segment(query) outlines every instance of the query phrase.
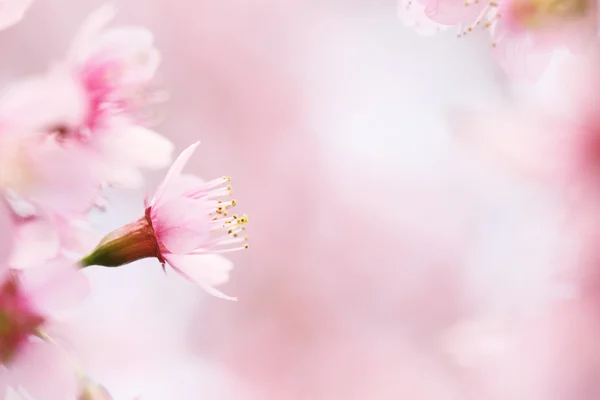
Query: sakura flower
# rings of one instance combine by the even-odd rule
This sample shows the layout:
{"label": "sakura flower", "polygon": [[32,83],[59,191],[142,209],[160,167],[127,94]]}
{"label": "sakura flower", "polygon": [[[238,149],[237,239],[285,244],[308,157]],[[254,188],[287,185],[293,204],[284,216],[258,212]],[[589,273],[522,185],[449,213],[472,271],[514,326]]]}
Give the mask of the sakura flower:
{"label": "sakura flower", "polygon": [[143,217],[107,235],[100,243],[93,252],[80,261],[83,266],[100,265],[111,267],[123,265],[146,257],[155,257],[164,265],[165,263],[185,278],[198,284],[212,295],[235,301],[213,287],[226,282],[233,264],[220,254],[248,248],[247,238],[241,236],[248,221],[247,216],[229,215],[228,210],[237,204],[234,199],[228,199],[231,193],[230,179],[226,177],[206,182],[194,176],[182,174],[183,168],[199,144],[198,142],[185,149],[173,164],[146,209]]}
{"label": "sakura flower", "polygon": [[149,93],[148,89],[159,63],[159,54],[153,43],[153,36],[148,30],[138,27],[105,28],[116,12],[112,6],[104,6],[90,16],[74,39],[65,62],[52,70],[36,84],[41,88],[35,91],[54,95],[57,91],[46,91],[43,87],[63,85],[64,91],[59,92],[59,100],[63,107],[55,112],[54,119],[47,118],[48,122],[39,128],[52,134],[65,145],[75,146],[86,151],[89,160],[96,168],[101,180],[107,183],[130,187],[138,186],[143,180],[139,168],[155,169],[164,167],[171,161],[172,145],[170,141],[157,133],[143,126],[150,119],[142,113],[145,106],[161,98],[155,93]]}
{"label": "sakura flower", "polygon": [[457,37],[461,37],[470,34],[480,28],[489,32],[492,38],[492,54],[507,73],[518,78],[530,80],[537,79],[545,69],[554,51],[564,46],[572,52],[581,52],[591,45],[597,34],[597,6],[595,1],[587,0],[495,0],[488,1],[472,0],[463,1],[453,0],[422,0],[416,3],[409,1],[407,6],[401,9],[400,17],[407,25],[419,27],[422,23],[422,14],[415,11],[424,7],[424,13],[433,23],[458,27]]}
{"label": "sakura flower", "polygon": [[89,288],[86,280],[80,272],[68,266],[59,263],[29,270],[25,273],[20,273],[6,269],[2,275],[0,286],[0,393],[4,393],[8,387],[24,389],[28,394],[39,400],[59,400],[76,397],[77,381],[71,360],[53,341],[46,333],[54,329],[55,319],[60,317],[62,311],[74,306],[86,296]]}
{"label": "sakura flower", "polygon": [[5,29],[16,24],[21,21],[26,11],[34,0],[0,0],[0,29]]}

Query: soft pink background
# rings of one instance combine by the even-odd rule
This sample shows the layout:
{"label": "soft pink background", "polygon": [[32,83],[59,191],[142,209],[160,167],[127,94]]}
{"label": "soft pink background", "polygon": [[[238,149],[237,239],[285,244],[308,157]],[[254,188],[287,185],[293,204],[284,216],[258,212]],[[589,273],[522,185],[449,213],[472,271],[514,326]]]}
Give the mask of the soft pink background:
{"label": "soft pink background", "polygon": [[[470,398],[539,399],[550,373],[531,376],[511,370],[520,363],[519,346],[514,346],[495,369],[505,375],[479,373],[458,364],[442,345],[448,330],[460,322],[485,316],[519,316],[542,301],[549,290],[547,280],[556,261],[555,205],[545,193],[467,152],[450,132],[447,116],[466,107],[494,108],[513,91],[487,54],[487,38],[456,39],[453,32],[427,39],[418,37],[397,21],[395,1],[207,0],[188,1],[120,0],[117,24],[145,25],[153,31],[164,59],[156,86],[169,92],[169,101],[155,108],[162,122],[155,128],[175,141],[178,151],[197,139],[203,143],[187,169],[205,178],[231,175],[239,211],[250,214],[250,250],[231,255],[237,265],[224,292],[239,298],[237,304],[215,299],[170,273],[165,275],[156,261],[144,261],[115,270],[89,269],[95,291],[90,303],[76,314],[69,339],[90,374],[113,391],[116,399],[130,399],[140,393],[145,400],[184,399],[465,399]],[[22,23],[0,34],[0,50],[4,60],[0,78],[4,82],[44,70],[52,61],[59,60],[82,19],[101,2],[93,1],[37,0]],[[112,193],[108,213],[94,216],[95,225],[102,234],[140,216],[144,191]],[[150,174],[147,189],[152,191],[163,173]],[[500,381],[510,380],[516,389],[511,392]],[[540,335],[534,323],[526,335]],[[599,322],[584,320],[578,327]]]}

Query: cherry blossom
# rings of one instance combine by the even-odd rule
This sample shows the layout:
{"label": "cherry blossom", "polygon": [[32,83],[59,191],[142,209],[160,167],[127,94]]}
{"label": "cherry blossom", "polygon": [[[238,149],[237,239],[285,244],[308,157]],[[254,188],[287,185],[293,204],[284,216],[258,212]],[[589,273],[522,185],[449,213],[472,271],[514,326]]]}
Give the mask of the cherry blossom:
{"label": "cherry blossom", "polygon": [[155,257],[162,263],[168,265],[187,279],[198,284],[211,294],[226,299],[235,300],[225,295],[213,287],[228,281],[232,263],[221,254],[248,248],[247,239],[243,234],[248,221],[248,217],[230,213],[229,208],[236,206],[236,201],[229,198],[231,192],[230,179],[226,177],[206,182],[192,175],[182,175],[183,168],[198,146],[198,142],[184,150],[172,166],[150,202],[146,205],[145,214],[142,218],[111,233],[104,238],[93,252],[81,261],[83,266],[95,265],[118,266],[147,257]]}

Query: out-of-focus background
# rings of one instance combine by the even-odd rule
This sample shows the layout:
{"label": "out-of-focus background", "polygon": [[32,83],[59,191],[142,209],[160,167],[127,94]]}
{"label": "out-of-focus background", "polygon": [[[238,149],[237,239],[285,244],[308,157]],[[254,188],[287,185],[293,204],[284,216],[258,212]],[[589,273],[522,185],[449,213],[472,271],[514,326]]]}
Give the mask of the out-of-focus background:
{"label": "out-of-focus background", "polygon": [[[154,107],[161,121],[156,129],[174,141],[178,151],[197,139],[203,143],[187,170],[208,179],[224,175],[231,176],[239,211],[250,215],[250,250],[231,255],[236,264],[231,281],[221,290],[240,299],[236,304],[213,298],[159,266],[154,259],[115,269],[89,269],[95,293],[73,322],[71,342],[89,373],[111,390],[117,400],[140,396],[145,400],[186,399],[266,400],[409,399],[550,399],[544,388],[556,375],[544,344],[529,359],[524,352],[551,323],[532,324],[522,343],[497,356],[507,345],[503,334],[515,330],[511,322],[535,311],[553,292],[568,296],[569,288],[548,283],[561,255],[558,249],[560,217],[554,199],[537,186],[490,163],[470,149],[453,128],[454,116],[471,109],[494,110],[540,88],[512,85],[488,55],[489,41],[484,35],[458,39],[453,31],[422,39],[398,21],[395,0],[312,1],[238,0],[119,0],[116,24],[143,25],[152,30],[163,58],[156,87],[169,93],[169,101]],[[36,0],[23,22],[0,35],[1,82],[44,71],[64,54],[79,25],[102,1]],[[105,214],[95,216],[95,229],[104,234],[139,216],[145,192],[153,190],[164,172],[150,174],[145,190],[110,193],[111,204]]]}

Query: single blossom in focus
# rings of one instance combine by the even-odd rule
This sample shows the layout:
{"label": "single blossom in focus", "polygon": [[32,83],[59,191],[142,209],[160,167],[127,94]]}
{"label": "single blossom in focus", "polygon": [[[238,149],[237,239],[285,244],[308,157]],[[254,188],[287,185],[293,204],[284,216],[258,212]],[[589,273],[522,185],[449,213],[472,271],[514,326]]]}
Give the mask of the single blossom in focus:
{"label": "single blossom in focus", "polygon": [[215,296],[231,300],[236,299],[225,295],[213,287],[228,281],[232,263],[220,254],[248,248],[247,238],[243,236],[248,217],[229,213],[229,209],[237,204],[234,199],[229,199],[231,193],[230,179],[226,177],[206,182],[192,175],[182,175],[183,168],[199,144],[198,142],[185,149],[172,166],[150,202],[146,205],[145,214],[142,218],[107,235],[100,243],[93,252],[81,261],[82,265],[120,266],[146,257],[155,257],[163,264],[168,264],[179,274],[203,287],[206,291]]}
{"label": "single blossom in focus", "polygon": [[21,21],[25,13],[33,1],[34,0],[0,0],[0,29],[5,29],[16,24]]}
{"label": "single blossom in focus", "polygon": [[37,400],[61,400],[67,398],[74,398],[77,392],[77,381],[72,361],[65,352],[53,343],[48,333],[56,330],[56,320],[60,318],[61,312],[78,304],[87,294],[89,289],[87,281],[81,272],[69,266],[58,263],[21,272],[5,269],[0,280],[0,393],[4,393],[8,387],[22,388]]}
{"label": "single blossom in focus", "polygon": [[400,6],[400,18],[408,27],[420,28],[423,24],[423,14],[433,22],[445,26],[457,26],[457,37],[469,35],[479,30],[487,30],[492,38],[492,54],[508,74],[524,79],[537,79],[547,66],[554,51],[564,46],[573,52],[581,52],[591,45],[597,36],[597,3],[593,0],[492,0],[488,1],[476,0],[420,0],[416,2],[411,1]]}

